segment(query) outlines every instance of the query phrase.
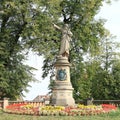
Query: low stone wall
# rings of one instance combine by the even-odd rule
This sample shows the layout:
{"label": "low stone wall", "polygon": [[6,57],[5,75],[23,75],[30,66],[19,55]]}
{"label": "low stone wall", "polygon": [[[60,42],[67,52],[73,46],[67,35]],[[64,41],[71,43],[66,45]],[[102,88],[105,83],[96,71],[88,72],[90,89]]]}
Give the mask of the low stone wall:
{"label": "low stone wall", "polygon": [[97,105],[100,104],[113,104],[118,107],[120,107],[120,100],[93,100],[93,104]]}
{"label": "low stone wall", "polygon": [[11,104],[23,104],[21,103],[33,104],[35,106],[42,106],[46,104],[47,106],[48,101],[47,104],[45,100],[45,102],[40,102],[26,101],[9,101],[9,99],[7,98],[2,99],[4,100],[0,100],[0,109],[5,109],[6,107],[7,106]]}
{"label": "low stone wall", "polygon": [[[0,109],[5,109],[6,107],[7,106],[11,104],[19,104],[17,103],[21,104],[24,103],[31,104],[39,106],[48,105],[49,103],[48,101],[46,105],[46,102],[40,102],[26,101],[9,101],[9,99],[8,98],[4,98],[4,100],[0,100]],[[107,104],[112,104],[118,107],[120,107],[120,100],[94,100],[92,101],[94,105]],[[85,103],[84,100],[82,100],[78,102],[80,103],[78,104],[84,104]]]}
{"label": "low stone wall", "polygon": [[33,104],[35,106],[41,106],[45,105],[45,102],[39,102],[27,101],[9,101],[9,105],[12,104],[19,104],[17,103],[21,104],[25,103],[29,104]]}
{"label": "low stone wall", "polygon": [[4,108],[3,107],[3,100],[0,100],[0,109]]}
{"label": "low stone wall", "polygon": [[8,100],[10,100],[8,98],[4,98],[3,100],[0,100],[0,109],[5,109],[7,105],[8,107],[9,104]]}
{"label": "low stone wall", "polygon": [[96,105],[105,104],[112,104],[118,107],[120,107],[120,100],[92,100],[90,103],[90,100],[82,100],[77,103],[82,104],[83,104],[87,105],[92,102],[92,104]]}

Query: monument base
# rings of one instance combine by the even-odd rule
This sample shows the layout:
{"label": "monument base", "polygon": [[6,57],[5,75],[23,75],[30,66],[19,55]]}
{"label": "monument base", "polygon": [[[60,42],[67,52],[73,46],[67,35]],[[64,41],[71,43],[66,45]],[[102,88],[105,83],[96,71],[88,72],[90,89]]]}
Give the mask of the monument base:
{"label": "monument base", "polygon": [[71,64],[69,63],[68,58],[60,56],[59,56],[55,64],[56,70],[56,77],[55,84],[52,91],[52,96],[51,103],[52,105],[63,106],[74,106],[75,104],[75,102],[73,98],[73,88],[70,81],[70,68]]}
{"label": "monument base", "polygon": [[65,82],[61,82],[57,81],[52,92],[52,104],[51,102],[52,105],[63,106],[75,106],[75,102],[73,98],[73,89],[71,85],[71,83]]}

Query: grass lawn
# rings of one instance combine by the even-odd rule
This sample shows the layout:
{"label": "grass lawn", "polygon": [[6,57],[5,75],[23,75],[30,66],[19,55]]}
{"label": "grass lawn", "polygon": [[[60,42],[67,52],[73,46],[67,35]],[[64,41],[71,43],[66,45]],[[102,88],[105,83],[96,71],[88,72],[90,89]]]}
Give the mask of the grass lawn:
{"label": "grass lawn", "polygon": [[1,111],[0,112],[0,120],[119,120],[120,118],[120,110],[118,110],[118,111],[107,114],[104,114],[92,116],[34,116],[26,115],[22,115],[8,114]]}

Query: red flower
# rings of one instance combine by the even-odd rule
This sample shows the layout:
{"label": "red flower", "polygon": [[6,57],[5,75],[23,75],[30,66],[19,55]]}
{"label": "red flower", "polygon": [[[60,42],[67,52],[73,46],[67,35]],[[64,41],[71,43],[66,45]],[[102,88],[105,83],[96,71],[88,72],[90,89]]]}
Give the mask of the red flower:
{"label": "red flower", "polygon": [[102,107],[104,111],[108,112],[112,110],[116,110],[118,108],[114,105],[110,104],[102,104]]}

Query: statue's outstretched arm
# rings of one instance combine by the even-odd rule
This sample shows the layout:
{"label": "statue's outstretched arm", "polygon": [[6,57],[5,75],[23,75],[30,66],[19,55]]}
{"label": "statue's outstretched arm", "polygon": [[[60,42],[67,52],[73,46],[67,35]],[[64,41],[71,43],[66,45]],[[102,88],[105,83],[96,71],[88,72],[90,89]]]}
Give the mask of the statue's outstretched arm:
{"label": "statue's outstretched arm", "polygon": [[56,29],[61,30],[61,28],[55,24],[53,22],[53,25]]}

